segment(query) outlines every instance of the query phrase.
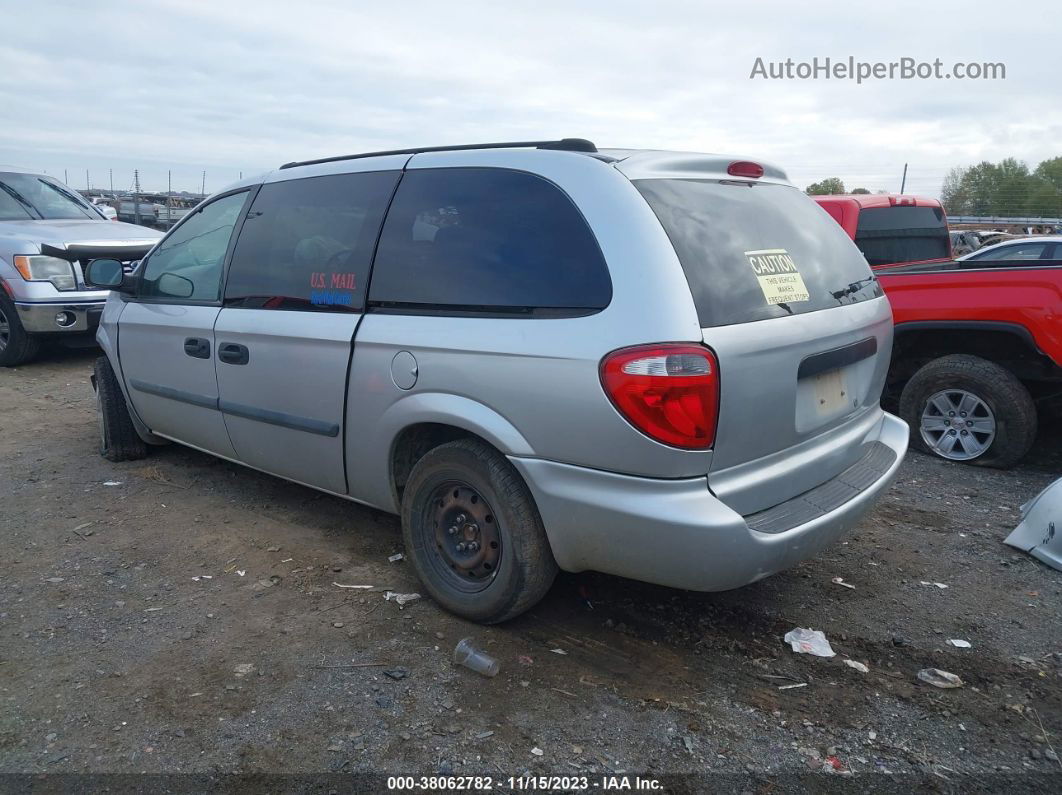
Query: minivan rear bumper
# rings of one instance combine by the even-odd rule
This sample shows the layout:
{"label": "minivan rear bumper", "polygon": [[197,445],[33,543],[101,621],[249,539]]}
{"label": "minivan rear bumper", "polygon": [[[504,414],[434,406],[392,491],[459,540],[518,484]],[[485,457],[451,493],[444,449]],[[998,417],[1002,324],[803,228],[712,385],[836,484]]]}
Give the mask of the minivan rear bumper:
{"label": "minivan rear bumper", "polygon": [[861,443],[866,452],[861,461],[833,479],[776,507],[744,518],[710,493],[706,478],[667,480],[633,477],[538,459],[509,457],[533,492],[558,565],[568,571],[594,570],[667,586],[699,591],[719,591],[740,587],[795,565],[819,552],[856,525],[894,478],[908,445],[908,427],[902,420],[881,411],[881,419]]}

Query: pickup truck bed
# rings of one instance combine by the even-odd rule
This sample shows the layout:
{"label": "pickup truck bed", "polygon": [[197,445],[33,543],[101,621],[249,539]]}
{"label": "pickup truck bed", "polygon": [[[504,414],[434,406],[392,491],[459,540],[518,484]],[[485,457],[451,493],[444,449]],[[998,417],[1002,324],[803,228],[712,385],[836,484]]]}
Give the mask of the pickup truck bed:
{"label": "pickup truck bed", "polygon": [[[1024,456],[1036,435],[1037,405],[1062,392],[1062,260],[1014,260],[980,263],[973,261],[891,266],[874,270],[892,305],[896,331],[889,385],[892,394],[899,392],[899,411],[912,427],[913,445],[933,454],[978,465],[1011,466]],[[976,403],[978,412],[963,420]]]}

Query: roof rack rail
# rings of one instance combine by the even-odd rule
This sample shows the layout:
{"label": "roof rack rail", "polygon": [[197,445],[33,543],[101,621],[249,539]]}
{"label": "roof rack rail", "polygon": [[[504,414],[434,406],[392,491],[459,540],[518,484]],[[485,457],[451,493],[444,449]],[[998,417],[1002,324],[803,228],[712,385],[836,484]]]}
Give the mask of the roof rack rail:
{"label": "roof rack rail", "polygon": [[415,148],[371,152],[301,161],[293,161],[279,167],[285,169],[302,166],[372,157],[407,154],[411,155],[420,153],[485,149],[526,148],[548,149],[577,152],[596,153],[598,150],[594,143],[588,140],[579,138],[565,138],[560,140],[546,141],[500,142],[494,143],[469,144]]}

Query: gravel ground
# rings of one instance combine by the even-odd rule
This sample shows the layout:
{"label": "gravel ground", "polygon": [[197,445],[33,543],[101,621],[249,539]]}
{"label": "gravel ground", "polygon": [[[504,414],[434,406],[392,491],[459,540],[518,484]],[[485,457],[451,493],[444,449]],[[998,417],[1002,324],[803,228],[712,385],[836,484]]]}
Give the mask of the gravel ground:
{"label": "gravel ground", "polygon": [[[418,590],[409,563],[387,561],[402,545],[396,518],[176,446],[158,449],[145,461],[112,465],[97,455],[94,401],[87,379],[96,351],[50,351],[39,363],[0,372],[0,532],[0,774],[196,773],[486,775],[503,788],[512,774],[587,776],[591,787],[605,775],[691,776],[667,779],[672,788],[768,792],[841,787],[867,790],[1058,791],[1062,786],[1062,575],[1000,543],[1018,521],[1018,507],[1062,472],[1062,425],[1049,422],[1025,466],[1006,472],[951,465],[911,453],[894,487],[848,541],[791,571],[733,593],[692,594],[596,574],[562,575],[545,601],[527,616],[490,629],[456,619],[425,599],[400,607],[382,594]],[[502,673],[487,680],[450,663],[453,647],[466,635],[499,660]],[[824,630],[838,655],[830,660],[793,653],[781,638],[797,626]],[[944,691],[918,681],[917,671],[931,666],[958,674],[965,686]],[[372,591],[338,588],[335,583],[373,585]],[[844,665],[848,659],[866,664],[867,674]],[[972,648],[955,648],[948,639],[968,640]],[[12,789],[27,779],[7,776]]]}

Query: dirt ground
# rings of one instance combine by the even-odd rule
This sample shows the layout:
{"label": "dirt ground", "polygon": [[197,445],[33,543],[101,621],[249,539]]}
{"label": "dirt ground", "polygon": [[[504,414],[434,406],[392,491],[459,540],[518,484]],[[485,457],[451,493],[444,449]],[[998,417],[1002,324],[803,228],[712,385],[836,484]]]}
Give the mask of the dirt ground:
{"label": "dirt ground", "polygon": [[[1062,473],[1062,423],[1049,423],[1024,466],[1007,472],[952,465],[911,452],[895,485],[848,541],[797,568],[738,591],[716,594],[680,592],[597,574],[562,575],[543,604],[511,623],[487,629],[450,616],[425,598],[401,608],[383,593],[419,589],[409,563],[387,561],[402,545],[396,518],[176,446],[156,449],[146,461],[112,465],[97,455],[94,399],[87,379],[96,350],[56,351],[0,378],[0,773],[197,773],[485,775],[504,790],[511,775],[588,776],[591,787],[605,775],[691,776],[668,779],[673,788],[766,792],[840,787],[866,790],[1061,791],[1062,780],[1062,575],[1000,543],[1018,521],[1018,507]],[[499,660],[502,672],[490,680],[451,664],[452,649],[466,635]],[[795,654],[781,639],[794,626],[824,630],[838,656],[828,659]],[[944,691],[918,681],[917,672],[933,666],[959,675],[965,686]],[[867,664],[868,674],[844,665],[847,658]],[[968,640],[972,648],[955,648],[948,639]],[[336,584],[375,586],[370,590],[341,589]]]}

